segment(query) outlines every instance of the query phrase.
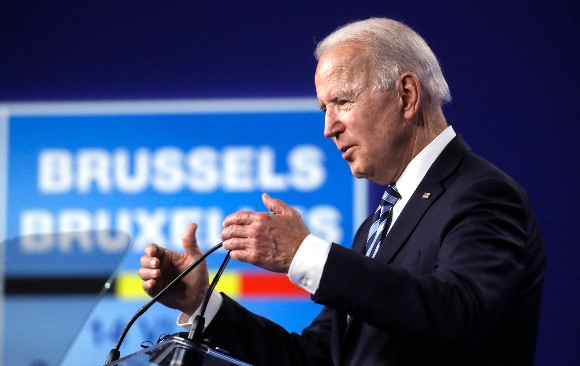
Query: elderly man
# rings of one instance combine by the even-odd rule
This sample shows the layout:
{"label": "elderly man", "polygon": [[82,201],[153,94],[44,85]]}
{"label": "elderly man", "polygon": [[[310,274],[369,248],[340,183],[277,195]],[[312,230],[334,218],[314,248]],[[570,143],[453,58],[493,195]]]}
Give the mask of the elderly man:
{"label": "elderly man", "polygon": [[[446,122],[440,106],[451,98],[436,58],[422,38],[405,25],[389,19],[368,19],[340,28],[320,43],[315,53],[319,61],[314,80],[321,110],[325,113],[324,135],[333,140],[355,176],[387,186],[378,210],[361,225],[354,238],[351,250],[310,235],[299,214],[285,203],[264,194],[263,202],[270,212],[237,212],[225,218],[222,239],[232,258],[276,272],[287,273],[291,281],[312,293],[312,300],[325,307],[301,335],[288,333],[281,327],[246,310],[224,294],[212,294],[207,315],[209,323],[204,333],[211,346],[219,347],[248,362],[259,365],[533,365],[545,262],[544,245],[538,225],[525,192],[510,178],[474,153]],[[189,225],[183,237],[184,255],[151,244],[145,249],[140,272],[144,289],[153,296],[201,253],[195,239],[196,224]],[[207,268],[200,268],[163,300],[164,304],[182,311],[178,321],[187,327],[201,303],[208,285]]]}

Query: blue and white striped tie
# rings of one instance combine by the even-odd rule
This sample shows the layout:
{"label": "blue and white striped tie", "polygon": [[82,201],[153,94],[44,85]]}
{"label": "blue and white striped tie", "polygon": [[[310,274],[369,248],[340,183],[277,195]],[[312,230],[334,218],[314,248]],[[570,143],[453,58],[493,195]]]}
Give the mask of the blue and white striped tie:
{"label": "blue and white striped tie", "polygon": [[387,224],[388,223],[392,208],[401,197],[397,189],[395,184],[387,186],[382,198],[382,202],[381,203],[375,212],[373,218],[373,223],[369,231],[366,248],[366,256],[374,258],[380,246],[385,234],[388,229]]}

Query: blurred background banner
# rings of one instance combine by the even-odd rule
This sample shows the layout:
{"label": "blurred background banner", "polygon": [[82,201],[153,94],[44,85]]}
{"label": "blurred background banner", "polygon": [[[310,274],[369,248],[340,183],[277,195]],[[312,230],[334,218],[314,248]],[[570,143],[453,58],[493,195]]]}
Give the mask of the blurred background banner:
{"label": "blurred background banner", "polygon": [[[353,211],[353,194],[359,191],[338,151],[322,136],[323,115],[317,112],[313,79],[316,61],[313,55],[315,44],[339,26],[360,19],[383,15],[404,22],[424,37],[440,61],[454,100],[443,109],[448,122],[464,137],[472,149],[512,176],[526,189],[537,212],[546,241],[548,260],[537,352],[537,365],[577,365],[580,358],[580,294],[578,200],[580,67],[580,3],[576,0],[553,0],[467,2],[458,0],[397,2],[372,0],[270,1],[116,1],[82,2],[70,0],[1,0],[0,9],[0,147],[0,240],[36,230],[119,227],[131,235],[134,244],[111,290],[91,315],[78,342],[94,346],[96,364],[102,363],[128,317],[145,302],[135,275],[140,250],[149,239],[175,248],[185,221],[200,220],[199,240],[204,249],[217,243],[221,218],[240,207],[263,210],[260,196],[263,190],[299,208],[313,230],[323,231],[325,237],[340,237],[343,245],[350,245],[353,225],[359,214]],[[69,289],[90,288],[102,279],[90,258],[102,260],[121,246],[77,240],[13,247],[6,253],[19,261],[7,263],[8,278],[5,289],[10,297],[51,300],[46,306],[60,309],[65,297],[78,296]],[[292,330],[299,330],[316,309],[304,294],[279,277],[231,262],[223,287],[254,310],[269,315]],[[174,332],[175,312],[160,306],[152,308],[152,317],[137,322],[122,353],[133,350],[142,340],[156,340],[160,332]],[[58,337],[58,329],[73,321],[67,316],[40,322],[47,337]],[[375,206],[381,189],[369,183],[368,196],[355,202]],[[48,358],[12,363],[27,366],[53,365]],[[27,309],[24,303],[6,303],[5,312]],[[46,296],[40,292],[53,282],[52,275],[62,279]],[[220,250],[211,261],[212,269],[225,253]],[[50,260],[40,270],[33,262],[42,258]],[[11,329],[3,341],[16,339]],[[58,291],[68,280],[69,290]]]}
{"label": "blurred background banner", "polygon": [[[322,136],[323,114],[318,111],[316,98],[298,99],[170,102],[47,104],[5,105],[8,112],[8,134],[7,237],[43,233],[112,228],[127,231],[134,239],[132,252],[135,270],[146,245],[151,242],[173,249],[181,249],[181,235],[188,222],[199,224],[197,235],[202,251],[220,242],[221,223],[227,214],[243,209],[266,211],[260,198],[264,191],[298,208],[313,233],[329,241],[341,242],[352,235],[354,201],[366,214],[366,193],[361,191],[361,198],[354,200],[354,180],[333,143]],[[57,273],[77,273],[90,270],[93,257],[84,264],[76,254],[97,254],[118,251],[113,242],[109,248],[101,245],[74,247],[65,242],[25,243],[16,248],[8,248],[8,254],[18,262],[7,266],[7,274],[27,275]],[[49,256],[54,259],[41,270],[34,264],[40,256]]]}
{"label": "blurred background banner", "polygon": [[[96,294],[119,263],[119,270],[108,296],[100,300],[68,359],[74,364],[78,356],[97,365],[108,352],[138,304],[147,300],[137,273],[145,245],[152,242],[182,252],[181,234],[189,222],[198,222],[197,239],[204,252],[220,242],[221,224],[227,214],[240,210],[266,211],[261,201],[262,192],[267,192],[298,209],[312,233],[330,242],[346,243],[367,213],[367,183],[353,178],[332,142],[322,137],[323,115],[318,111],[316,98],[281,99],[161,101],[141,102],[27,103],[3,105],[7,145],[6,236],[15,239],[6,241],[6,323],[5,362],[10,365],[59,359],[46,353],[49,346],[24,352],[18,343],[33,344],[29,334],[45,311],[36,305],[49,301],[45,308],[53,308],[49,319],[70,323],[68,304],[94,284]],[[299,331],[319,309],[304,291],[291,284],[285,275],[270,273],[232,260],[218,288],[265,316],[276,318],[290,330]],[[161,307],[142,319],[124,348],[136,351],[142,341],[156,341],[162,333],[175,332],[176,313]],[[226,252],[222,250],[207,260],[211,272],[216,272]],[[32,333],[42,338],[56,330]],[[133,238],[130,248],[125,232]],[[83,311],[86,315],[90,307],[83,305]],[[54,347],[54,352],[62,352],[62,347]],[[290,304],[295,312],[285,311]],[[55,335],[64,335],[62,328]],[[87,304],[95,304],[94,297]]]}

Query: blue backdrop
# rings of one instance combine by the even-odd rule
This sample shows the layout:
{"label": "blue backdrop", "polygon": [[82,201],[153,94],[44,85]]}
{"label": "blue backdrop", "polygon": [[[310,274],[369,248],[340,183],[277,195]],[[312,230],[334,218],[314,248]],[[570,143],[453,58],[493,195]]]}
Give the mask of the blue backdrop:
{"label": "blue backdrop", "polygon": [[403,21],[423,35],[440,60],[454,99],[444,110],[449,123],[464,136],[474,150],[514,177],[527,189],[538,212],[548,247],[548,272],[545,285],[537,358],[537,365],[576,365],[580,357],[580,317],[576,310],[580,302],[580,251],[578,247],[579,227],[576,223],[579,201],[576,186],[580,129],[577,122],[580,73],[577,64],[579,60],[579,6],[577,1],[501,1],[474,3],[461,1],[436,2],[421,0],[406,3],[385,1],[255,1],[251,2],[215,1],[210,2],[108,1],[103,2],[4,0],[0,3],[0,101],[157,99],[182,98],[314,97],[313,74],[316,62],[312,54],[315,43],[337,27],[349,21],[375,16],[388,16]]}
{"label": "blue backdrop", "polygon": [[[318,133],[323,120],[315,98],[255,99],[232,99],[122,102],[12,103],[1,104],[0,132],[8,137],[6,146],[0,145],[0,160],[6,159],[6,193],[0,194],[0,206],[6,206],[5,232],[10,239],[4,249],[7,286],[4,317],[4,363],[8,365],[55,365],[98,298],[96,293],[82,297],[57,290],[73,281],[75,290],[85,288],[94,280],[107,277],[119,264],[120,270],[111,292],[115,295],[103,297],[89,317],[64,365],[78,365],[80,358],[87,364],[99,364],[120,335],[122,327],[147,299],[137,274],[144,247],[151,242],[182,252],[181,238],[184,228],[190,221],[198,224],[196,235],[199,246],[205,252],[220,241],[221,224],[227,214],[240,210],[265,210],[260,198],[264,191],[298,209],[311,232],[326,241],[347,244],[367,212],[367,184],[353,178],[332,142]],[[300,331],[320,311],[320,306],[309,300],[308,294],[290,283],[284,275],[272,274],[232,260],[220,282],[221,289],[253,311],[277,321],[291,331]],[[158,305],[138,321],[123,344],[123,355],[139,350],[141,341],[156,341],[161,333],[175,333],[177,312]],[[223,250],[207,259],[210,272],[216,272],[225,254]],[[39,325],[36,316],[45,319]],[[126,234],[132,237],[132,248]]]}

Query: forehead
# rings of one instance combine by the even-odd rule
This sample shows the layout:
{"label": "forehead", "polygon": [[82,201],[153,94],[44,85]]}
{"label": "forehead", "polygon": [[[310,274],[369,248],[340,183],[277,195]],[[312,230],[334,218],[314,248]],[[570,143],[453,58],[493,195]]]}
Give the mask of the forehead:
{"label": "forehead", "polygon": [[344,45],[335,47],[327,51],[321,56],[316,70],[315,79],[316,84],[331,80],[342,81],[349,81],[353,80],[366,81],[371,73],[372,67],[371,59],[367,52],[360,46],[350,45]]}

